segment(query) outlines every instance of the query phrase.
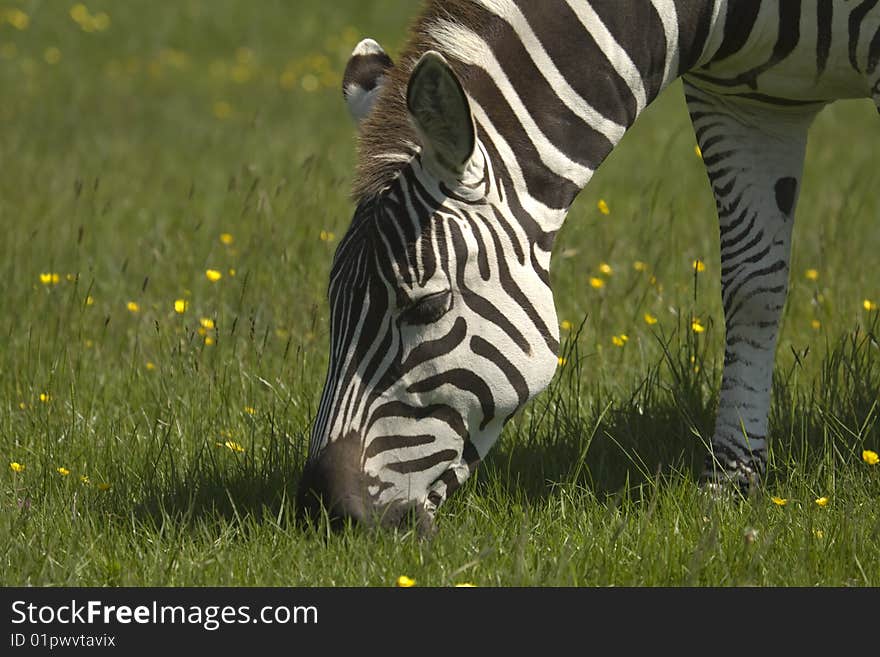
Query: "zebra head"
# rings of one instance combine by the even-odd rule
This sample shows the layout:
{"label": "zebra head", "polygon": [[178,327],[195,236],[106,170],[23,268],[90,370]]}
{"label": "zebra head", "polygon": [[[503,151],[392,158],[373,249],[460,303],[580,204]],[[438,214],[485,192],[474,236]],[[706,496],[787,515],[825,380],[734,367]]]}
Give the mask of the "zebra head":
{"label": "zebra head", "polygon": [[[322,503],[332,516],[392,526],[414,511],[422,528],[430,526],[436,508],[465,480],[498,437],[506,421],[549,382],[557,366],[558,330],[548,276],[550,234],[536,230],[534,221],[522,223],[522,207],[515,197],[507,173],[493,169],[486,137],[478,130],[468,95],[446,58],[430,50],[400,72],[400,88],[383,90],[400,96],[400,111],[406,113],[416,141],[383,187],[359,200],[350,228],[338,245],[329,280],[330,328],[329,365],[299,492],[300,508],[314,512]],[[366,39],[355,50],[345,76],[344,91],[355,119],[383,111],[393,101],[373,107],[379,86],[389,79],[391,62],[375,42]],[[371,116],[361,132],[389,129],[383,116]]]}

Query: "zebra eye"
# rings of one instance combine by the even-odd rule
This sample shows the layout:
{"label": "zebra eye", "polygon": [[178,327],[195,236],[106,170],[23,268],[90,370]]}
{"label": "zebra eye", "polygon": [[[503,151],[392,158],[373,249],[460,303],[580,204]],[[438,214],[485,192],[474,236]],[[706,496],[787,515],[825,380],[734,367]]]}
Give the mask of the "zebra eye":
{"label": "zebra eye", "polygon": [[429,294],[416,300],[402,312],[400,317],[401,321],[411,325],[421,325],[433,323],[442,317],[450,309],[451,293],[448,289],[440,292]]}

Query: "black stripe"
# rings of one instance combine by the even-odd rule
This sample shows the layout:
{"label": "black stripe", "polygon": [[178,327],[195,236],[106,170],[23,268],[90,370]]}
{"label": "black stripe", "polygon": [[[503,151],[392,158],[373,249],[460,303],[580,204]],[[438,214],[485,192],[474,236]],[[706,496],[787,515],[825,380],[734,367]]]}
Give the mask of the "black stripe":
{"label": "black stripe", "polygon": [[724,59],[740,51],[744,46],[753,30],[761,8],[761,2],[749,2],[745,3],[728,3],[724,27],[724,37],[718,50],[713,56],[710,64]]}
{"label": "black stripe", "polygon": [[850,62],[854,70],[861,72],[857,60],[857,50],[860,37],[860,32],[862,23],[865,17],[877,4],[878,0],[865,0],[850,12],[848,29],[849,27],[849,56]]}
{"label": "black stripe", "polygon": [[463,300],[471,310],[488,321],[496,325],[509,336],[512,341],[525,353],[530,354],[531,346],[528,341],[515,325],[488,300],[468,288],[465,279],[465,271],[468,253],[462,239],[454,224],[449,224],[448,228],[453,238],[453,247],[456,253],[456,282]]}
{"label": "black stripe", "polygon": [[391,470],[403,474],[407,474],[425,471],[444,462],[450,462],[458,457],[458,451],[451,449],[442,450],[421,458],[405,461],[388,463],[386,467]]}
{"label": "black stripe", "polygon": [[748,243],[732,252],[727,252],[721,251],[722,258],[725,263],[728,263],[739,256],[758,245],[764,236],[764,230],[758,230],[756,234]]}
{"label": "black stripe", "polygon": [[867,74],[873,74],[877,68],[880,61],[880,28],[878,28],[869,46],[867,69]]}
{"label": "black stripe", "polygon": [[469,440],[469,433],[460,415],[453,409],[446,405],[438,404],[419,407],[410,405],[399,401],[389,401],[376,408],[371,415],[370,420],[365,432],[367,436],[375,422],[387,418],[394,417],[417,421],[429,418],[438,420],[445,423],[465,441]]}
{"label": "black stripe", "polygon": [[482,411],[483,419],[480,425],[481,431],[495,418],[495,404],[493,394],[487,383],[473,372],[462,368],[454,368],[413,383],[407,387],[407,392],[415,394],[431,392],[445,385],[450,385],[472,394],[478,399]]}
{"label": "black stripe", "polygon": [[722,162],[731,156],[736,155],[738,151],[734,150],[716,152],[711,155],[704,154],[703,161],[707,169],[711,169],[714,165]]}
{"label": "black stripe", "polygon": [[713,2],[693,2],[693,0],[674,0],[679,26],[679,74],[683,74],[695,66],[703,54],[710,31],[713,15]]}
{"label": "black stripe", "polygon": [[[618,2],[598,2],[594,1],[590,4],[605,26],[617,42],[626,52],[638,71],[643,82],[647,97],[649,103],[656,98],[662,85],[667,51],[665,32],[662,21],[655,7],[649,2],[624,3]],[[590,95],[591,100],[596,95]]]}
{"label": "black stripe", "polygon": [[471,350],[477,355],[489,360],[501,370],[516,393],[518,400],[518,407],[523,405],[529,399],[529,388],[527,383],[521,372],[493,345],[479,336],[472,336],[470,342]]}
{"label": "black stripe", "polygon": [[822,74],[826,67],[831,45],[832,38],[833,6],[833,0],[817,0],[817,27],[818,31],[816,48],[817,50],[817,67],[818,75]]}
{"label": "black stripe", "polygon": [[[627,83],[611,65],[606,56],[590,34],[583,28],[577,16],[564,2],[543,0],[539,2],[526,2],[518,3],[519,8],[553,62],[572,87],[582,98],[589,99],[592,106],[604,117],[620,125],[631,125],[636,117],[636,101]],[[584,74],[586,62],[589,62],[589,74]]]}
{"label": "black stripe", "polygon": [[[520,90],[519,97],[526,109],[547,139],[570,159],[594,171],[614,146],[607,138],[578,116],[563,103],[556,91],[549,83],[543,72],[538,68],[512,27],[504,21],[495,21],[491,32],[492,38],[490,44],[496,59],[515,90]],[[489,13],[474,6],[473,11],[479,15],[485,14],[481,23],[486,24],[490,21]]]}
{"label": "black stripe", "polygon": [[548,207],[556,209],[567,209],[572,199],[576,196],[580,189],[575,183],[558,175],[544,165],[538,152],[516,114],[509,105],[491,77],[481,67],[462,64],[463,75],[470,80],[469,91],[476,97],[478,104],[486,110],[494,127],[514,152],[523,174],[528,192],[534,198]]}
{"label": "black stripe", "polygon": [[522,291],[511,274],[505,257],[505,253],[498,236],[491,224],[486,224],[495,245],[498,274],[498,278],[504,292],[514,300],[515,304],[521,307],[544,340],[548,348],[554,355],[558,350],[558,342],[551,334],[549,329],[527,294]]}
{"label": "black stripe", "polygon": [[[726,298],[724,305],[725,316],[728,320],[732,317],[731,310],[734,300],[738,300],[738,294],[744,285],[756,278],[765,276],[785,270],[787,266],[784,260],[779,260],[771,265],[762,269],[752,271],[746,276],[724,295]],[[755,292],[776,292],[780,289],[775,288],[758,288]],[[738,304],[737,310],[743,305]],[[785,289],[783,285],[782,290]]]}
{"label": "black stripe", "polygon": [[740,93],[728,94],[728,96],[754,100],[768,104],[787,107],[795,107],[824,104],[830,101],[823,99],[809,99],[803,100],[782,98],[782,97],[766,95],[761,93],[752,92]]}
{"label": "black stripe", "polygon": [[401,375],[430,360],[450,353],[465,339],[467,331],[466,322],[463,317],[458,317],[448,333],[440,338],[424,342],[415,347],[400,366],[400,371],[392,375]]}
{"label": "black stripe", "polygon": [[465,212],[463,217],[470,227],[473,235],[477,243],[477,250],[476,255],[479,272],[483,281],[488,281],[491,274],[489,264],[487,249],[479,225]]}
{"label": "black stripe", "polygon": [[[751,298],[763,294],[785,294],[786,290],[785,284],[768,288],[758,288],[747,293],[744,297],[738,298],[739,302],[733,309],[725,309],[725,317],[729,332],[734,331],[733,321],[736,316]],[[777,271],[785,268],[785,263],[780,261],[772,268]],[[762,344],[757,348],[766,348],[766,345]],[[744,383],[740,385],[747,387]],[[777,322],[773,322],[774,327]],[[779,267],[780,263],[783,266]]]}
{"label": "black stripe", "polygon": [[[539,224],[521,205],[516,187],[504,162],[499,153],[485,131],[481,131],[481,137],[492,162],[499,180],[499,189],[504,191],[507,206],[514,218],[524,231],[527,238],[533,242],[538,240],[545,234]],[[525,264],[525,255],[519,238],[505,215],[502,214],[493,204],[492,208],[496,220],[508,235],[520,265]]]}
{"label": "black stripe", "polygon": [[758,217],[758,212],[753,213],[748,225],[742,232],[737,234],[736,237],[731,237],[730,239],[726,239],[721,240],[721,252],[737,244],[746,238],[755,226],[755,221]]}
{"label": "black stripe", "polygon": [[754,90],[757,90],[757,79],[760,75],[778,64],[791,54],[798,44],[800,37],[801,0],[778,0],[779,18],[777,37],[771,56],[768,60],[732,78],[719,78],[699,73],[690,73],[694,77],[719,86],[731,87],[745,85]]}
{"label": "black stripe", "polygon": [[435,441],[435,437],[427,434],[422,434],[418,435],[384,435],[375,437],[370,440],[364,453],[364,459],[370,459],[383,452],[398,449],[420,446],[430,444]]}

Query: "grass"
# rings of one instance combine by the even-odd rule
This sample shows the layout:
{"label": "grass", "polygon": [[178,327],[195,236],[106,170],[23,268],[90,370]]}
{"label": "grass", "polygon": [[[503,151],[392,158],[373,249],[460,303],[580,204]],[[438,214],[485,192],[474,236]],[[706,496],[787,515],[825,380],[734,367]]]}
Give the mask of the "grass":
{"label": "grass", "polygon": [[[337,86],[349,50],[360,37],[371,34],[397,53],[413,8],[410,2],[259,3],[259,7],[224,0],[119,4],[89,1],[90,19],[105,11],[111,22],[101,31],[61,3],[4,2],[28,14],[26,30],[0,23],[0,84],[8,91],[0,108],[0,223],[5,255],[0,264],[0,582],[4,585],[389,585],[405,573],[422,585],[821,585],[880,585],[880,468],[861,461],[862,450],[880,448],[878,314],[866,301],[880,303],[875,254],[880,250],[876,114],[867,102],[842,102],[821,113],[812,132],[794,242],[790,293],[780,337],[772,418],[771,468],[765,487],[748,500],[712,500],[701,494],[694,479],[712,429],[723,355],[717,229],[713,204],[678,87],[661,97],[630,132],[575,205],[557,243],[552,271],[566,359],[550,389],[518,415],[477,475],[442,509],[435,537],[421,541],[411,532],[304,530],[293,523],[292,499],[326,365],[328,317],[324,293],[332,253],[352,214],[346,191],[354,167],[354,135]],[[692,332],[693,317],[707,330]]]}

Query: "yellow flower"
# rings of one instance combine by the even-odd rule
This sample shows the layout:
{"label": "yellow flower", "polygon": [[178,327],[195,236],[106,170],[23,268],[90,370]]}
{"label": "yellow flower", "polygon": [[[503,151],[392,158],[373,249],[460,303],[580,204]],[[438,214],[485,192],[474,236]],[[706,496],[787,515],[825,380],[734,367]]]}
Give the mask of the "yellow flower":
{"label": "yellow flower", "polygon": [[204,344],[207,346],[211,346],[215,344],[215,342],[214,338],[210,336],[206,336],[204,339]]}
{"label": "yellow flower", "polygon": [[405,575],[401,575],[396,582],[396,586],[404,588],[412,587],[416,584],[415,580]]}
{"label": "yellow flower", "polygon": [[560,356],[558,358],[558,366],[562,366],[566,365],[567,361],[567,358]]}
{"label": "yellow flower", "polygon": [[591,286],[596,289],[600,289],[605,286],[605,282],[603,279],[596,277],[592,277],[588,280]]}
{"label": "yellow flower", "polygon": [[459,588],[464,588],[477,587],[477,585],[469,582],[464,582],[462,583],[458,583],[454,585],[454,587]]}
{"label": "yellow flower", "polygon": [[88,475],[81,475],[80,477],[80,481],[82,484],[87,486],[91,484],[90,479]]}
{"label": "yellow flower", "polygon": [[29,16],[19,9],[14,8],[12,9],[6,9],[0,12],[0,18],[5,19],[5,21],[15,28],[20,31],[26,30],[29,26],[30,20]]}
{"label": "yellow flower", "polygon": [[48,48],[44,51],[44,59],[48,64],[52,65],[56,64],[60,61],[61,57],[61,52],[58,48],[53,46]]}
{"label": "yellow flower", "polygon": [[639,272],[643,272],[647,270],[648,266],[645,262],[636,260],[633,264],[633,269]]}
{"label": "yellow flower", "polygon": [[779,506],[784,506],[788,503],[788,499],[774,496],[772,498],[771,496],[771,501],[775,504]]}
{"label": "yellow flower", "polygon": [[816,498],[815,502],[818,506],[823,507],[827,506],[827,505],[829,501],[827,497],[823,496],[821,497]]}
{"label": "yellow flower", "polygon": [[223,101],[216,101],[213,106],[213,113],[216,118],[222,120],[229,118],[232,114],[232,107],[229,102]]}
{"label": "yellow flower", "polygon": [[229,276],[231,277],[235,277],[236,273],[236,269],[234,268],[230,268],[228,271]]}
{"label": "yellow flower", "polygon": [[657,317],[648,312],[645,312],[643,317],[645,322],[649,325],[653,325],[657,323],[658,321]]}
{"label": "yellow flower", "polygon": [[612,342],[615,346],[619,347],[623,347],[628,340],[628,336],[626,334],[622,334],[618,336],[612,336]]}
{"label": "yellow flower", "polygon": [[867,311],[876,311],[878,308],[878,304],[868,299],[863,299],[863,308]]}
{"label": "yellow flower", "polygon": [[602,263],[599,265],[599,269],[601,273],[607,275],[611,275],[613,272],[611,266],[606,263]]}
{"label": "yellow flower", "polygon": [[820,539],[824,538],[824,531],[820,529],[814,529],[813,532],[816,537],[816,538]]}
{"label": "yellow flower", "polygon": [[207,329],[205,330],[210,330],[215,328],[215,324],[213,320],[214,319],[202,317],[199,321],[202,328]]}
{"label": "yellow flower", "polygon": [[40,282],[44,285],[57,285],[60,281],[60,274],[52,272],[48,272],[46,273],[40,273],[39,278]]}
{"label": "yellow flower", "polygon": [[105,492],[111,489],[111,485],[108,483],[103,482],[98,484],[97,483],[96,488],[100,491]]}
{"label": "yellow flower", "polygon": [[56,469],[56,471],[59,475],[63,477],[67,477],[70,473],[70,471],[66,468],[62,466]]}
{"label": "yellow flower", "polygon": [[570,331],[572,328],[572,324],[570,321],[566,320],[562,320],[560,324],[560,328],[565,331]]}
{"label": "yellow flower", "polygon": [[234,238],[232,234],[228,233],[221,233],[219,237],[222,244],[226,245],[230,245],[234,242]]}
{"label": "yellow flower", "polygon": [[817,269],[811,269],[813,268],[805,270],[805,276],[808,280],[815,281],[819,279],[819,273]]}
{"label": "yellow flower", "polygon": [[697,333],[701,333],[705,331],[705,327],[703,326],[698,318],[693,318],[691,326],[693,332]]}
{"label": "yellow flower", "polygon": [[604,215],[610,215],[610,209],[607,203],[604,199],[600,199],[597,204],[598,210]]}
{"label": "yellow flower", "polygon": [[215,282],[219,281],[222,277],[222,273],[220,271],[213,269],[207,269],[205,273],[207,279],[211,282]]}
{"label": "yellow flower", "polygon": [[308,92],[312,92],[318,89],[319,83],[318,78],[310,73],[303,76],[301,80],[301,85],[303,89]]}
{"label": "yellow flower", "polygon": [[77,23],[82,30],[89,33],[105,31],[110,25],[111,21],[109,15],[104,12],[99,12],[93,15],[89,11],[85,5],[81,3],[77,3],[70,9],[69,14],[72,20]]}
{"label": "yellow flower", "polygon": [[39,400],[44,403],[48,403],[51,399],[51,395],[46,392],[44,392],[39,394]]}
{"label": "yellow flower", "polygon": [[88,295],[85,300],[86,307],[87,306],[93,306],[95,301],[93,296],[92,295]]}
{"label": "yellow flower", "polygon": [[22,473],[25,469],[25,465],[14,461],[9,464],[11,470],[16,473]]}
{"label": "yellow flower", "polygon": [[176,299],[174,302],[174,308],[175,312],[179,314],[183,314],[187,310],[188,304],[187,300],[181,299]]}
{"label": "yellow flower", "polygon": [[862,455],[863,461],[869,465],[876,465],[880,460],[880,456],[875,452],[871,450],[863,450]]}
{"label": "yellow flower", "polygon": [[76,3],[78,4],[73,5],[69,11],[69,14],[72,20],[73,20],[79,24],[86,20],[89,15],[88,10],[85,5],[81,3]]}
{"label": "yellow flower", "polygon": [[254,407],[250,406],[245,406],[244,408],[244,412],[250,415],[255,415],[256,411]]}
{"label": "yellow flower", "polygon": [[705,271],[706,267],[704,262],[699,259],[693,260],[692,266],[695,272],[700,273]]}
{"label": "yellow flower", "polygon": [[219,447],[225,447],[231,451],[238,453],[243,453],[246,449],[238,443],[229,439],[224,442],[218,442],[214,444]]}
{"label": "yellow flower", "polygon": [[328,242],[335,240],[335,234],[331,231],[321,230],[319,236],[320,240]]}
{"label": "yellow flower", "polygon": [[813,319],[811,322],[811,327],[815,330],[819,330],[821,327],[821,322],[817,319]]}
{"label": "yellow flower", "polygon": [[127,309],[132,313],[137,313],[140,311],[140,307],[138,303],[134,301],[129,301],[127,304]]}
{"label": "yellow flower", "polygon": [[694,151],[697,157],[701,159],[702,159],[702,153],[701,149],[698,144],[694,146]]}
{"label": "yellow flower", "polygon": [[152,371],[155,370],[156,366],[152,361],[147,361],[145,365],[145,367],[148,371]]}

